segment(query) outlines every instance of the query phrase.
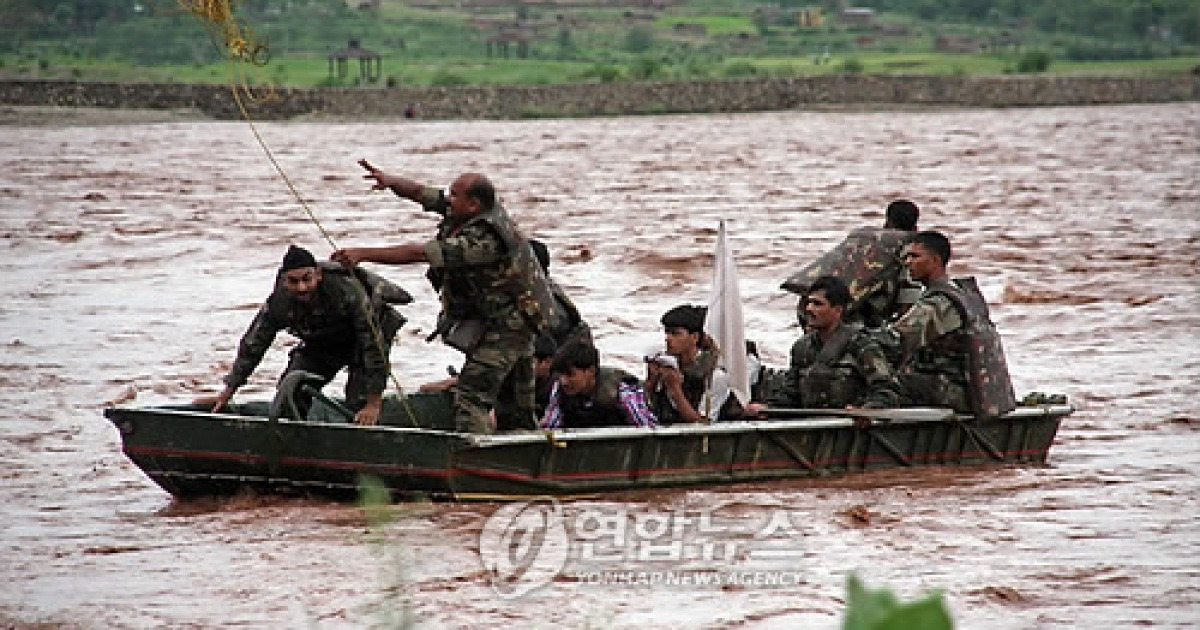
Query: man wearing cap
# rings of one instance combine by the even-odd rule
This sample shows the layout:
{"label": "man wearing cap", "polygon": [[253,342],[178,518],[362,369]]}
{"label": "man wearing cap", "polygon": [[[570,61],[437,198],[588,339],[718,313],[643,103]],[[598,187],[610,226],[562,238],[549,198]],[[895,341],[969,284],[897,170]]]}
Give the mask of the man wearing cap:
{"label": "man wearing cap", "polygon": [[[298,369],[319,375],[324,386],[343,368],[348,368],[345,396],[347,405],[355,411],[355,423],[374,426],[378,421],[389,371],[388,358],[392,341],[405,319],[387,301],[386,295],[375,301],[371,295],[386,293],[383,288],[364,285],[337,266],[325,270],[308,250],[292,245],[284,257],[277,276],[275,289],[260,308],[240,343],[236,359],[224,380],[226,388],[215,398],[213,412],[221,410],[257,367],[279,331],[285,330],[302,341],[292,351],[283,376]],[[305,414],[312,399],[298,392],[299,413]],[[403,291],[372,274],[373,278],[388,285],[391,291]],[[405,295],[396,301],[405,302],[411,299]]]}
{"label": "man wearing cap", "polygon": [[680,305],[667,311],[661,318],[667,351],[646,357],[647,371],[645,390],[650,397],[650,407],[661,424],[710,422],[740,416],[742,411],[735,397],[730,395],[729,380],[724,370],[718,367],[718,349],[712,339],[703,329],[707,308],[698,306]]}
{"label": "man wearing cap", "polygon": [[436,237],[427,241],[383,247],[341,249],[333,253],[333,260],[349,267],[365,262],[399,265],[428,262],[428,277],[441,296],[443,306],[434,335],[465,354],[465,361],[451,390],[454,398],[455,420],[459,430],[484,434],[497,430],[536,429],[533,360],[534,338],[554,315],[555,303],[545,278],[529,244],[499,202],[492,184],[482,173],[463,173],[454,180],[447,193],[402,176],[387,173],[362,160],[359,164],[368,171],[364,177],[375,181],[373,189],[390,189],[395,195],[420,203],[424,209],[441,216]]}

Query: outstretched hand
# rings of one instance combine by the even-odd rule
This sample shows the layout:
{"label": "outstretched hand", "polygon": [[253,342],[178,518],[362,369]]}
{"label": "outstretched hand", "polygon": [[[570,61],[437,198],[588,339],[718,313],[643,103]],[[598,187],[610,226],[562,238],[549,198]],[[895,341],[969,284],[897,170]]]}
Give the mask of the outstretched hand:
{"label": "outstretched hand", "polygon": [[366,179],[372,179],[376,181],[372,186],[372,190],[380,190],[387,189],[391,186],[384,181],[387,177],[386,173],[374,166],[365,159],[359,159],[358,164],[367,171],[367,175],[362,176]]}

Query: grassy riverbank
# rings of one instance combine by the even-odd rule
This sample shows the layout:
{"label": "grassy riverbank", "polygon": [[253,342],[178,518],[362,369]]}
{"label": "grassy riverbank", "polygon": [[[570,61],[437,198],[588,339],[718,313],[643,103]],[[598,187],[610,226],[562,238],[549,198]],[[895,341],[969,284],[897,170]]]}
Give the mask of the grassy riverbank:
{"label": "grassy riverbank", "polygon": [[[230,41],[253,51],[260,65],[239,64],[237,81],[292,87],[522,85],[640,81],[692,81],[726,78],[815,76],[834,74],[996,75],[1038,73],[1055,75],[1160,76],[1190,72],[1200,61],[1195,11],[1180,10],[1182,0],[1129,0],[1120,11],[1090,9],[1102,0],[1077,0],[1070,9],[1053,5],[1023,7],[1001,2],[924,4],[899,0],[884,3],[865,20],[849,21],[834,1],[761,3],[736,0],[672,0],[653,4],[615,1],[610,4],[564,0],[555,3],[487,2],[438,3],[383,0],[367,10],[341,0],[244,1],[234,4],[233,22],[218,24],[190,14],[169,0],[135,3],[139,10],[108,0],[36,2],[30,0],[0,5],[0,79],[42,79],[97,82],[228,83],[231,72],[227,61]],[[379,65],[362,68],[359,54],[378,57]],[[342,69],[330,58],[349,52]]]}
{"label": "grassy riverbank", "polygon": [[[392,72],[384,65],[387,86],[505,85],[537,85],[635,80],[702,80],[715,78],[814,76],[837,74],[971,76],[1016,74],[1017,57],[929,53],[864,53],[814,65],[810,59],[793,57],[730,58],[718,63],[699,64],[630,73],[629,68],[575,61],[449,58],[423,63],[406,63]],[[111,61],[49,56],[36,61],[6,60],[0,68],[0,79],[33,79],[111,82],[188,83],[228,83],[232,79],[253,84],[305,87],[340,85],[328,80],[328,63],[323,59],[299,57],[278,59],[261,68],[218,61],[200,64],[137,66]],[[1044,74],[1064,76],[1166,76],[1190,73],[1200,61],[1186,56],[1144,60],[1078,62],[1058,61]]]}

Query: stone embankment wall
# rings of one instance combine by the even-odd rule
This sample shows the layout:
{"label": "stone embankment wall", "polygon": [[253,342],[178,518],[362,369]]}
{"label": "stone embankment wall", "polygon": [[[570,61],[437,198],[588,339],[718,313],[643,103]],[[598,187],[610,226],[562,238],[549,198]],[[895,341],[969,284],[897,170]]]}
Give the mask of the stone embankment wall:
{"label": "stone embankment wall", "polygon": [[[879,108],[935,106],[948,107],[1021,107],[1200,101],[1200,76],[1148,77],[1068,77],[1042,76],[954,77],[842,75],[800,78],[735,79],[694,82],[662,82],[550,85],[368,88],[289,88],[261,89],[243,99],[252,117],[263,119],[286,119],[306,114],[346,117],[401,117],[410,106],[420,118],[447,119],[512,118],[677,113],[749,112],[851,106]],[[0,81],[0,105],[198,110],[218,119],[239,118],[241,114],[228,86],[214,85],[84,83],[51,81]]]}

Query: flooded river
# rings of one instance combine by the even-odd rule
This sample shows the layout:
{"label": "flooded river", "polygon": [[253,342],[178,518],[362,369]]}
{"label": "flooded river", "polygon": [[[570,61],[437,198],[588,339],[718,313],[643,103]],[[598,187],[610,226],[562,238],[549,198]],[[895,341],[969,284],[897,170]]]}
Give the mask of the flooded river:
{"label": "flooded river", "polygon": [[[552,274],[569,291],[596,332],[603,361],[640,372],[640,354],[662,343],[658,318],[668,307],[706,300],[718,220],[726,219],[741,278],[749,338],[757,339],[768,364],[782,367],[795,336],[793,297],[778,288],[783,279],[859,225],[881,225],[886,202],[904,196],[921,205],[921,227],[946,231],[956,247],[951,272],[979,278],[1005,342],[1018,396],[1034,390],[1066,394],[1078,411],[1062,426],[1046,467],[906,470],[820,480],[624,494],[565,504],[568,513],[660,514],[713,512],[750,519],[786,513],[799,581],[786,587],[616,584],[560,579],[515,600],[495,593],[480,563],[480,530],[500,504],[406,504],[389,524],[374,527],[353,505],[268,498],[176,504],[123,457],[117,432],[101,415],[105,405],[179,402],[215,392],[289,242],[326,256],[331,248],[243,122],[189,121],[123,125],[8,125],[0,128],[0,348],[0,628],[386,628],[408,613],[423,627],[839,628],[848,572],[909,599],[939,589],[960,628],[1183,628],[1200,619],[1200,351],[1200,193],[1196,103],[1118,107],[906,112],[809,112],[509,122],[263,123],[257,129],[323,229],[338,246],[390,244],[428,238],[436,223],[410,203],[367,189],[357,158],[440,185],[467,169],[488,173],[523,229],[552,246]],[[438,308],[419,267],[383,270],[418,296],[392,355],[397,377],[407,389],[443,376],[459,356],[424,340]],[[282,337],[240,397],[268,398],[288,345]]]}

